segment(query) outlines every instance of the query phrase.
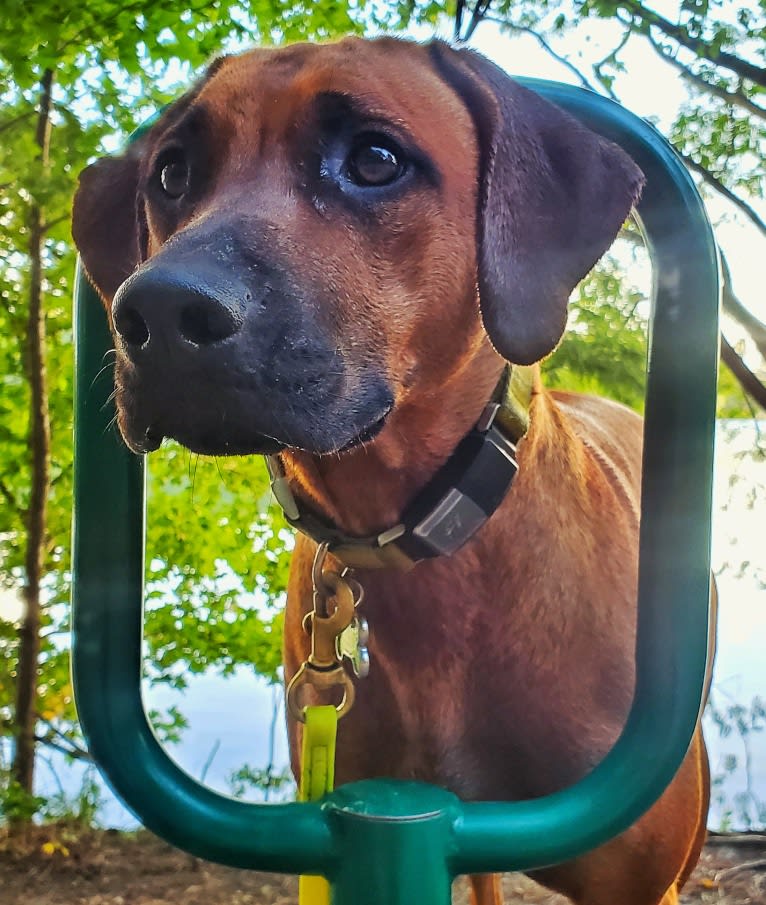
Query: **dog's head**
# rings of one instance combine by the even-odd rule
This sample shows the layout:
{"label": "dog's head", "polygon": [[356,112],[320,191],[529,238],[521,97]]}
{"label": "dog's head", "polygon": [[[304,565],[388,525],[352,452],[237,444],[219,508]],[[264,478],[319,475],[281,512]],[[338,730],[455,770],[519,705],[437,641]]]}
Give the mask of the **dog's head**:
{"label": "dog's head", "polygon": [[489,341],[502,356],[515,363],[535,362],[553,350],[564,328],[568,295],[612,241],[638,195],[643,177],[627,156],[472,52],[386,39],[258,51],[218,60],[196,87],[166,110],[157,123],[120,157],[103,159],[84,171],[75,201],[73,232],[87,272],[107,306],[117,350],[117,399],[122,433],[133,450],[147,451],[167,435],[205,453],[273,452],[286,446],[321,454],[340,450],[371,438],[413,394],[434,390]]}

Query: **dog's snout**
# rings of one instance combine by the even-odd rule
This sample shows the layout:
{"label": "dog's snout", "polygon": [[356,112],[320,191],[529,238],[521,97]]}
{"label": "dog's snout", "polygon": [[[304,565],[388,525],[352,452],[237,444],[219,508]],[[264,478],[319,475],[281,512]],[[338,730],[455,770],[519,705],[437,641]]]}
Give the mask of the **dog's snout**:
{"label": "dog's snout", "polygon": [[114,314],[116,329],[126,345],[139,348],[146,344],[149,338],[149,329],[142,315],[136,308],[129,305],[114,308]]}
{"label": "dog's snout", "polygon": [[225,339],[237,332],[237,325],[229,309],[216,300],[205,297],[190,302],[181,310],[180,323],[180,331],[183,338],[198,345],[209,345]]}
{"label": "dog's snout", "polygon": [[210,346],[220,343],[238,332],[243,322],[242,310],[249,295],[243,288],[211,286],[199,278],[193,281],[172,269],[151,267],[144,271],[140,271],[123,284],[115,297],[112,310],[114,326],[128,352],[134,354],[141,350],[149,351],[151,346],[171,347],[175,345]]}

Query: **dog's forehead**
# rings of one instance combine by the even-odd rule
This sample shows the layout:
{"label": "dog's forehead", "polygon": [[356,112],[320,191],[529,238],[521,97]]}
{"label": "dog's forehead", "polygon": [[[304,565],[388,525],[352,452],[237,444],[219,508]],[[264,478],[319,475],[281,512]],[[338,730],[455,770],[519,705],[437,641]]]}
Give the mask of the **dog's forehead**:
{"label": "dog's forehead", "polygon": [[445,132],[466,135],[472,132],[470,115],[449,85],[445,83],[432,65],[427,47],[410,42],[388,38],[369,40],[349,38],[336,43],[322,45],[301,44],[275,49],[257,49],[221,61],[199,92],[196,103],[204,106],[215,121],[233,126],[236,133],[242,133],[241,125],[247,124],[277,132],[286,130],[309,110],[319,97],[329,94],[353,99],[371,118],[394,123],[429,144],[429,137],[437,144],[445,140]]}

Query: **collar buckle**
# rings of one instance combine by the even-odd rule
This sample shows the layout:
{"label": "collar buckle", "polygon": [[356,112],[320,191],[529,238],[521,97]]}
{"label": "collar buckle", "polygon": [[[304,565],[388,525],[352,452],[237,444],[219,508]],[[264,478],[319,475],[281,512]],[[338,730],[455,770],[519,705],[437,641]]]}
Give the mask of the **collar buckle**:
{"label": "collar buckle", "polygon": [[290,524],[319,543],[327,543],[334,556],[350,568],[362,569],[393,568],[407,572],[420,560],[454,553],[473,536],[501,505],[517,472],[516,443],[526,433],[533,381],[532,368],[508,368],[492,399],[484,409],[474,427],[462,440],[450,458],[406,509],[398,524],[372,537],[354,537],[346,535],[311,511],[302,511],[289,486],[282,464],[277,456],[266,456],[272,491]]}

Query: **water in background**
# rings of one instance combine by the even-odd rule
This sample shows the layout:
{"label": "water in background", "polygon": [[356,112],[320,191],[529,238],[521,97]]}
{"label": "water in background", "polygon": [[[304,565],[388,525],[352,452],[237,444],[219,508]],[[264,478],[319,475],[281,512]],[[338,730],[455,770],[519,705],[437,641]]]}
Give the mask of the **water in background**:
{"label": "water in background", "polygon": [[[755,696],[766,697],[766,567],[763,552],[766,463],[750,456],[759,426],[754,422],[720,424],[717,451],[717,470],[713,560],[720,593],[718,652],[713,696],[719,710],[738,703],[747,707]],[[168,751],[185,771],[220,792],[231,794],[230,774],[245,763],[262,768],[270,761],[269,729],[275,708],[274,689],[242,667],[229,680],[210,675],[189,678],[189,689],[181,695],[164,688],[146,690],[147,708],[162,709],[175,703],[190,722],[181,742]],[[733,756],[739,766],[725,776],[711,808],[709,826],[743,827],[740,806],[747,806],[748,778],[742,765],[750,759],[750,789],[766,806],[766,733],[751,732],[745,741],[736,731],[724,739],[710,719],[706,718],[707,737],[713,775],[724,776]],[[38,770],[40,794],[56,793],[60,782],[68,794],[75,795],[82,778],[82,767],[54,758]],[[98,817],[103,825],[126,828],[137,825],[135,819],[107,791]],[[273,756],[277,771],[288,763],[283,717],[279,714]],[[766,435],[766,423],[759,427]]]}

